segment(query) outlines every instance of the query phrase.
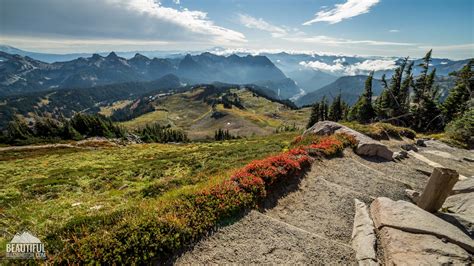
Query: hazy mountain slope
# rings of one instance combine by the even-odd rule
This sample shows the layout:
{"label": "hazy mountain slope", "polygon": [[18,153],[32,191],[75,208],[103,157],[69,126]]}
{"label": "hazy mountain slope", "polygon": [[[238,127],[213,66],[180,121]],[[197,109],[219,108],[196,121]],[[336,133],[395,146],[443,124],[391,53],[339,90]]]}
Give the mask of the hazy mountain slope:
{"label": "hazy mountain slope", "polygon": [[135,99],[148,92],[153,91],[157,93],[169,92],[176,90],[180,87],[180,81],[175,75],[167,75],[155,81],[145,82],[133,82],[101,86],[97,87],[80,89],[69,89],[32,92],[19,95],[0,97],[0,129],[5,127],[15,114],[29,117],[34,114],[45,115],[50,115],[54,117],[58,117],[62,116],[69,117],[78,112],[99,112],[101,107],[109,105],[117,101],[128,99]]}
{"label": "hazy mountain slope", "polygon": [[[303,106],[312,104],[317,101],[321,100],[325,95],[329,102],[340,92],[341,92],[343,100],[351,105],[355,103],[364,90],[365,82],[367,76],[361,75],[355,76],[347,76],[339,78],[334,82],[316,91],[309,93],[298,99],[295,102],[297,106]],[[435,80],[435,84],[439,89],[439,94],[442,101],[446,98],[449,93],[449,90],[455,86],[455,77],[449,76],[436,76]],[[378,96],[383,91],[381,81],[377,79],[373,79],[373,95]],[[387,82],[390,82],[389,78]]]}
{"label": "hazy mountain slope", "polygon": [[285,78],[281,80],[271,81],[273,80],[262,80],[254,82],[254,84],[275,92],[276,96],[280,99],[287,99],[292,97],[299,92],[300,89],[296,82],[290,78]]}
{"label": "hazy mountain slope", "polygon": [[11,54],[17,54],[23,56],[27,56],[37,60],[49,63],[55,62],[68,61],[79,58],[80,57],[86,57],[91,55],[88,53],[78,53],[62,54],[40,53],[27,51],[20,49],[7,45],[0,45],[0,51],[3,52]]}
{"label": "hazy mountain slope", "polygon": [[[364,90],[364,85],[368,76],[358,75],[356,76],[347,76],[339,78],[334,82],[316,91],[310,93],[298,99],[295,103],[299,106],[310,105],[317,101],[321,100],[325,95],[330,103],[334,97],[341,93],[342,97],[344,101],[351,105],[355,103]],[[373,80],[373,91],[374,95],[379,95],[382,90],[381,82],[378,80]]]}
{"label": "hazy mountain slope", "polygon": [[299,87],[303,89],[307,93],[315,91],[333,82],[338,79],[338,77],[321,71],[309,69],[301,69],[286,74],[297,83]]}

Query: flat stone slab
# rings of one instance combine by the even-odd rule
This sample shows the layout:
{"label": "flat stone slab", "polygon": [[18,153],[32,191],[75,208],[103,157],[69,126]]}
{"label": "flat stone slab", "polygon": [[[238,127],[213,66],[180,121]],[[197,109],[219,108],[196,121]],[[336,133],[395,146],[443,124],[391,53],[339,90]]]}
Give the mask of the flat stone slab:
{"label": "flat stone slab", "polygon": [[459,158],[455,156],[450,153],[444,151],[434,150],[425,150],[422,152],[431,154],[447,159],[451,159],[457,161],[461,161],[461,158]]}
{"label": "flat stone slab", "polygon": [[465,250],[457,245],[444,241],[432,235],[411,233],[389,227],[383,227],[379,232],[382,247],[383,245],[385,265],[439,265],[443,264],[468,265],[472,264],[472,256]]}
{"label": "flat stone slab", "polygon": [[367,263],[369,259],[370,261],[377,262],[375,247],[376,239],[375,230],[373,222],[370,217],[368,211],[366,204],[357,199],[354,199],[355,205],[355,212],[353,228],[352,236],[351,241],[352,246],[356,253],[356,258],[358,262],[363,261]]}
{"label": "flat stone slab", "polygon": [[431,235],[441,239],[446,239],[446,241],[457,245],[474,254],[474,241],[469,236],[465,234],[457,227],[420,208],[413,204],[405,201],[394,201],[388,198],[383,197],[379,197],[371,204],[370,209],[371,213],[376,229],[380,230],[385,227],[395,228],[396,229],[411,233]]}
{"label": "flat stone slab", "polygon": [[474,178],[470,177],[472,178],[466,178],[462,180],[460,180],[455,184],[453,188],[452,193],[453,194],[467,193],[474,192]]}
{"label": "flat stone slab", "polygon": [[474,192],[469,193],[461,193],[453,195],[447,198],[446,202],[443,205],[443,209],[445,209],[449,212],[447,214],[451,216],[459,222],[472,237],[474,234]]}
{"label": "flat stone slab", "polygon": [[324,135],[328,135],[336,133],[344,133],[353,136],[358,142],[355,152],[360,155],[371,156],[377,156],[389,160],[393,160],[393,152],[385,145],[380,142],[373,139],[361,133],[340,124],[335,122],[329,121],[320,121],[315,124],[310,128],[305,131],[303,135],[309,134]]}

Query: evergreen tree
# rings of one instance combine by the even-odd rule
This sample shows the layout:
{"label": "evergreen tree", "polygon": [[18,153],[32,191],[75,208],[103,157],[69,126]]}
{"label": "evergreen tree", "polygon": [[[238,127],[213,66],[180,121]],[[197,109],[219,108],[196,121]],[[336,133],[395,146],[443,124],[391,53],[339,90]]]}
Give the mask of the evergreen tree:
{"label": "evergreen tree", "polygon": [[342,119],[343,115],[343,107],[341,98],[341,94],[339,94],[339,95],[335,97],[329,109],[328,116],[328,120],[334,121],[336,122]]}
{"label": "evergreen tree", "polygon": [[464,114],[458,117],[449,123],[446,127],[446,135],[451,139],[458,141],[462,145],[469,149],[474,149],[474,107],[470,107],[469,109],[464,112]]}
{"label": "evergreen tree", "polygon": [[57,138],[61,136],[62,129],[62,125],[58,121],[48,117],[45,117],[35,116],[34,119],[35,120],[33,128],[35,137],[48,138]]}
{"label": "evergreen tree", "polygon": [[29,127],[24,119],[21,119],[17,117],[13,117],[15,118],[8,124],[7,129],[6,135],[7,141],[11,143],[15,143],[18,141],[24,141],[29,139],[33,137],[33,132]]}
{"label": "evergreen tree", "polygon": [[395,69],[394,73],[390,80],[389,84],[383,74],[382,79],[382,85],[384,89],[380,96],[379,96],[375,102],[374,109],[376,114],[380,120],[387,120],[392,123],[406,125],[409,119],[410,112],[409,108],[410,104],[410,88],[413,87],[413,77],[412,73],[413,67],[413,62],[409,62],[409,58],[407,57],[400,63],[399,67]]}
{"label": "evergreen tree", "polygon": [[82,135],[89,137],[93,137],[97,136],[100,137],[115,138],[119,138],[124,137],[126,133],[124,129],[120,127],[115,125],[111,120],[105,117],[99,115],[95,115],[78,113],[71,118],[71,125]]}
{"label": "evergreen tree", "polygon": [[463,115],[469,108],[473,103],[473,89],[474,85],[473,74],[474,61],[472,58],[460,71],[449,74],[456,77],[456,83],[455,87],[451,89],[448,96],[442,105],[442,112],[444,116],[445,124]]}
{"label": "evergreen tree", "polygon": [[349,118],[352,120],[356,120],[361,123],[368,123],[375,118],[376,114],[374,109],[372,105],[372,84],[374,72],[372,71],[367,79],[365,83],[365,87],[364,92],[359,98],[357,102],[354,106],[350,111]]}
{"label": "evergreen tree", "polygon": [[320,103],[318,102],[317,102],[313,104],[309,120],[306,127],[309,128],[319,121],[321,116],[320,110],[321,111],[320,107]]}
{"label": "evergreen tree", "polygon": [[422,63],[418,66],[422,67],[421,75],[415,80],[414,89],[413,105],[411,111],[413,120],[412,123],[414,129],[418,131],[437,131],[443,129],[443,122],[441,118],[441,112],[438,103],[438,88],[433,86],[436,73],[436,68],[429,72],[429,65],[431,61],[431,49],[425,56]]}
{"label": "evergreen tree", "polygon": [[229,131],[230,130],[224,130],[219,128],[219,129],[215,131],[215,137],[214,137],[216,141],[229,140],[237,138],[233,136],[232,136]]}
{"label": "evergreen tree", "polygon": [[374,107],[376,114],[379,119],[379,120],[388,118],[389,114],[390,104],[390,100],[388,84],[386,80],[386,77],[384,73],[381,78],[381,81],[383,89],[382,93],[380,95],[375,102]]}
{"label": "evergreen tree", "polygon": [[69,121],[66,121],[63,125],[60,135],[62,139],[67,140],[78,140],[82,139],[82,137],[79,132],[75,129],[74,128]]}
{"label": "evergreen tree", "polygon": [[186,134],[180,130],[172,129],[170,125],[165,126],[161,126],[161,125],[157,123],[152,125],[148,124],[145,127],[135,132],[142,141],[149,143],[154,142],[162,143],[175,142],[187,142],[188,140]]}
{"label": "evergreen tree", "polygon": [[328,107],[328,103],[326,97],[327,96],[324,96],[321,101],[320,104],[320,117],[319,121],[329,120],[328,119],[328,114],[329,112]]}
{"label": "evergreen tree", "polygon": [[345,101],[342,101],[342,112],[343,110],[342,120],[347,120],[345,121],[349,120],[348,117],[349,117],[350,107]]}

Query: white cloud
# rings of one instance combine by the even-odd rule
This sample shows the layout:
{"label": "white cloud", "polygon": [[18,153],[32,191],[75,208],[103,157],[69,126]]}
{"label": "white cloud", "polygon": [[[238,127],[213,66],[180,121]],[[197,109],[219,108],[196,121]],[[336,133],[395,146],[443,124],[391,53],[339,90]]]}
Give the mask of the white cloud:
{"label": "white cloud", "polygon": [[180,0],[173,0],[174,3],[178,5],[180,4]]}
{"label": "white cloud", "polygon": [[388,31],[391,33],[397,33],[401,31],[397,29],[396,29],[392,29]]}
{"label": "white cloud", "polygon": [[205,43],[209,45],[231,45],[235,43],[241,44],[247,41],[242,33],[215,24],[208,16],[206,12],[191,10],[184,8],[177,9],[163,6],[159,0],[105,0],[101,1],[91,0],[44,0],[40,1],[32,0],[24,0],[22,1],[7,1],[2,7],[2,22],[2,36],[56,38],[87,40],[102,39],[149,41],[162,41],[172,42],[177,41],[193,43]]}
{"label": "white cloud", "polygon": [[343,72],[345,68],[344,67],[340,62],[336,63],[332,65],[324,63],[325,62],[315,61],[311,61],[305,62],[307,61],[303,61],[299,63],[302,66],[307,68],[311,68],[317,70],[321,70],[335,73],[336,72]]}
{"label": "white cloud", "polygon": [[397,68],[396,64],[394,60],[385,60],[381,59],[373,60],[367,60],[350,65],[345,64],[345,58],[337,59],[332,62],[335,64],[329,64],[319,61],[303,61],[299,63],[301,66],[314,69],[333,73],[337,73],[346,75],[350,75],[365,74],[371,71],[391,70]]}
{"label": "white cloud", "polygon": [[379,2],[379,0],[347,0],[347,2],[340,4],[336,4],[333,9],[320,11],[315,14],[315,18],[302,24],[305,25],[310,25],[316,22],[327,22],[331,24],[338,23],[345,19],[351,18],[359,15],[364,14],[369,12],[370,8]]}
{"label": "white cloud", "polygon": [[219,41],[244,41],[245,37],[243,34],[232,30],[217,26],[212,21],[207,18],[207,13],[199,11],[191,11],[187,9],[179,10],[162,6],[160,3],[153,0],[106,0],[112,2],[118,2],[121,6],[125,1],[130,9],[153,17],[159,20],[163,20],[172,23],[196,33],[205,35],[209,35]]}
{"label": "white cloud", "polygon": [[304,37],[289,37],[284,39],[295,42],[311,43],[318,44],[337,45],[356,44],[361,44],[379,46],[411,46],[416,44],[411,43],[395,42],[384,41],[368,40],[356,40],[337,38],[321,35],[316,36]]}
{"label": "white cloud", "polygon": [[362,62],[354,64],[353,66],[356,70],[369,72],[370,71],[390,70],[393,69],[397,68],[397,66],[394,60],[366,60]]}
{"label": "white cloud", "polygon": [[256,29],[269,32],[274,37],[279,37],[283,36],[287,34],[287,29],[286,31],[283,27],[279,27],[271,24],[267,22],[261,18],[255,18],[251,16],[244,14],[238,14],[240,23],[246,27],[252,29]]}

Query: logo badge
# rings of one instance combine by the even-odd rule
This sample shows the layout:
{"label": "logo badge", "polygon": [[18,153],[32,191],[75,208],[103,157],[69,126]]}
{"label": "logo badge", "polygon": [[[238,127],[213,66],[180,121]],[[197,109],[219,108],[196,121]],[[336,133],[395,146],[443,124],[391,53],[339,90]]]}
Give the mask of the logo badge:
{"label": "logo badge", "polygon": [[46,259],[46,255],[43,243],[36,237],[29,232],[25,230],[24,232],[16,234],[13,238],[6,246],[6,258],[15,259]]}

